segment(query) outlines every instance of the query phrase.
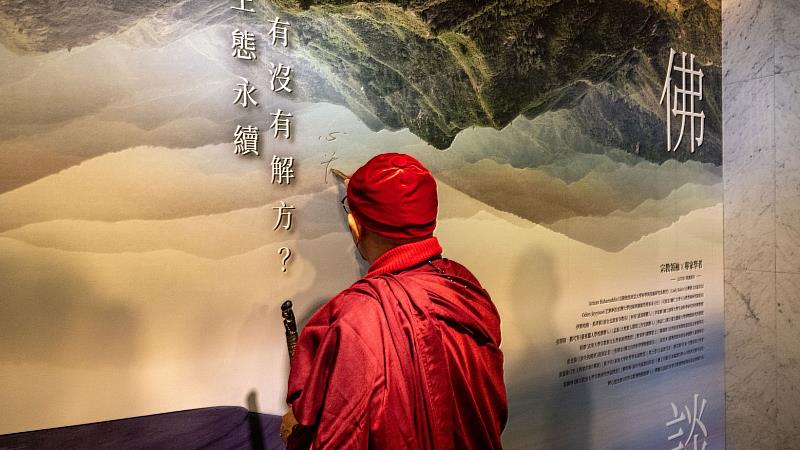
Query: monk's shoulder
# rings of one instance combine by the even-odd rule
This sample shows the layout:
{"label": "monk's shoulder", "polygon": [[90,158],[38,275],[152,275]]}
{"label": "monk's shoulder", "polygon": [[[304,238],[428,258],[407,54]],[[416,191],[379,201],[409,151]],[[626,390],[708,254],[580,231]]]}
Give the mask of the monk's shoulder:
{"label": "monk's shoulder", "polygon": [[446,258],[442,258],[444,263],[447,271],[453,275],[469,280],[475,284],[480,285],[480,283],[476,276],[464,265],[454,260]]}
{"label": "monk's shoulder", "polygon": [[357,282],[332,298],[326,306],[328,309],[328,319],[331,324],[335,322],[343,325],[352,327],[357,330],[361,330],[372,327],[380,323],[379,319],[382,313],[381,305],[373,291],[365,285]]}

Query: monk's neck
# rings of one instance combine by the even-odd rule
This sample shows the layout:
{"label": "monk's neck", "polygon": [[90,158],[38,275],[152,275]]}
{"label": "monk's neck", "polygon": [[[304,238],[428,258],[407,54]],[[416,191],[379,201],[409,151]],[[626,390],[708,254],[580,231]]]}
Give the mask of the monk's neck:
{"label": "monk's neck", "polygon": [[393,244],[384,242],[370,242],[369,245],[365,245],[364,254],[369,264],[373,264],[378,258],[390,250],[398,246]]}
{"label": "monk's neck", "polygon": [[386,239],[371,233],[369,233],[364,236],[364,240],[361,246],[362,254],[369,263],[372,264],[387,252],[402,245],[422,241],[432,236],[427,236],[411,239],[399,241],[396,240]]}

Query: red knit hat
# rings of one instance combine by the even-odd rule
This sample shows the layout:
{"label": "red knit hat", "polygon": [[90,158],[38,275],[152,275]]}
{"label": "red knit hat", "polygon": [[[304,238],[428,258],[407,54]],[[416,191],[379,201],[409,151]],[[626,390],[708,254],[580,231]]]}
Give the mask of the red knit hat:
{"label": "red knit hat", "polygon": [[438,204],[436,183],[431,173],[417,160],[409,155],[396,153],[387,153],[375,156],[351,176],[347,188],[348,203],[351,211],[366,228],[383,236],[396,239],[425,237],[431,235],[435,229]]}

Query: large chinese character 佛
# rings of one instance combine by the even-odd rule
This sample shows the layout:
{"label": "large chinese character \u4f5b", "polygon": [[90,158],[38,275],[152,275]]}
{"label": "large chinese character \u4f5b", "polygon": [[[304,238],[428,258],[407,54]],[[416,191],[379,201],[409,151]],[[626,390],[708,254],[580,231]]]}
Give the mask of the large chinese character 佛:
{"label": "large chinese character \u4f5b", "polygon": [[291,117],[293,117],[292,113],[285,112],[279,109],[274,113],[270,113],[270,115],[275,117],[270,127],[275,131],[273,137],[277,138],[279,133],[282,133],[284,138],[289,139],[291,138]]}
{"label": "large chinese character \u4f5b", "polygon": [[273,67],[269,70],[271,77],[270,81],[271,91],[278,92],[285,91],[291,94],[292,90],[288,86],[291,81],[291,67],[285,66],[280,62],[277,67],[272,63],[269,64]]}
{"label": "large chinese character \u4f5b", "polygon": [[[668,441],[675,441],[678,445],[670,450],[682,450],[686,449],[697,450],[704,450],[707,446],[706,438],[708,437],[707,429],[701,419],[707,403],[704,398],[698,408],[698,404],[699,394],[694,394],[693,401],[693,410],[689,409],[688,405],[684,405],[683,410],[681,410],[672,402],[671,406],[674,418],[666,423],[667,427],[679,426],[676,432],[668,436]],[[689,433],[685,433],[682,424],[684,421]]]}
{"label": "large chinese character \u4f5b", "polygon": [[242,32],[241,30],[237,29],[232,32],[232,40],[233,56],[240,59],[251,60],[257,59],[255,40],[255,36],[254,33],[247,31]]}
{"label": "large chinese character \u4f5b", "polygon": [[259,156],[258,149],[258,128],[250,125],[246,127],[242,127],[241,125],[237,125],[237,128],[234,134],[235,141],[234,139],[235,154],[245,155],[249,153],[253,153],[257,156]]}
{"label": "large chinese character \u4f5b", "polygon": [[271,44],[274,46],[276,42],[280,41],[282,46],[286,47],[288,43],[288,28],[290,24],[286,22],[281,22],[279,17],[275,17],[275,19],[269,22],[273,25],[272,26],[268,34],[271,38]]}
{"label": "large chinese character \u4f5b", "polygon": [[252,3],[253,0],[240,0],[240,3],[238,7],[234,6],[231,6],[231,9],[233,9],[248,12],[255,12],[255,10],[251,8],[250,9],[246,8],[245,3]]}
{"label": "large chinese character \u4f5b", "polygon": [[[699,147],[703,143],[705,115],[703,111],[697,112],[695,108],[695,100],[702,101],[703,97],[703,69],[695,70],[694,66],[695,54],[689,54],[689,62],[687,68],[687,52],[681,52],[681,60],[678,64],[674,62],[677,52],[671,48],[666,77],[661,96],[660,105],[666,100],[667,118],[666,122],[667,140],[667,151],[676,151],[682,141],[688,117],[690,132],[690,152],[695,152],[695,144]],[[674,146],[672,144],[671,116],[680,117],[681,121],[679,136]],[[696,123],[699,119],[699,133],[696,137]],[[673,80],[673,72],[680,74]]]}
{"label": "large chinese character \u4f5b", "polygon": [[236,104],[240,104],[242,107],[247,108],[251,102],[255,107],[259,103],[252,98],[251,94],[257,90],[255,87],[251,86],[248,80],[243,77],[239,77],[243,79],[243,83],[237,83],[238,89],[233,89],[238,93],[236,100],[232,103]]}
{"label": "large chinese character \u4f5b", "polygon": [[286,183],[287,185],[291,183],[291,179],[295,178],[293,166],[294,161],[293,157],[281,157],[274,155],[271,162],[272,174],[271,183],[274,184],[276,183],[281,184]]}
{"label": "large chinese character \u4f5b", "polygon": [[284,201],[280,201],[281,205],[271,208],[277,211],[278,216],[277,220],[272,230],[277,230],[283,223],[283,228],[286,230],[290,230],[292,225],[292,221],[293,211],[297,208],[292,205],[287,205]]}

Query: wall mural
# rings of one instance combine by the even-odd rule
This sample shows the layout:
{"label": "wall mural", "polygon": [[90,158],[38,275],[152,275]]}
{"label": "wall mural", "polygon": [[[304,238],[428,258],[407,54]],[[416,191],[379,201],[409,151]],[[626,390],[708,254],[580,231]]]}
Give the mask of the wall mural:
{"label": "wall mural", "polygon": [[290,298],[301,325],[318,306],[359,278],[365,267],[357,259],[340,203],[343,193],[328,168],[350,173],[378,152],[408,152],[433,171],[439,183],[440,209],[437,233],[448,257],[469,266],[490,293],[500,313],[510,416],[503,436],[505,447],[563,449],[724,448],[720,5],[718,0],[543,0],[490,2],[409,0],[363,2],[299,0],[75,1],[60,3],[1,0],[0,11],[0,367],[2,415],[0,434],[213,405],[243,405],[253,393],[262,412],[283,414],[288,361],[279,305]]}

